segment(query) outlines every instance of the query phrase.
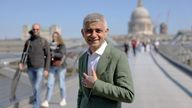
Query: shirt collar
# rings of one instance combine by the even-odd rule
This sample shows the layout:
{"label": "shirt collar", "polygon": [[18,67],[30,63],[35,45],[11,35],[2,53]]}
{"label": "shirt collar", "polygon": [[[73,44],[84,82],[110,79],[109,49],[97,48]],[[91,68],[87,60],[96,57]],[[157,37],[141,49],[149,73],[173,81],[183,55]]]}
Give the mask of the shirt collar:
{"label": "shirt collar", "polygon": [[[99,54],[97,55],[102,55],[103,54],[105,49],[107,45],[107,42],[105,40],[100,47],[100,48],[95,51],[94,53]],[[90,50],[88,48],[87,52],[90,56],[91,55]]]}

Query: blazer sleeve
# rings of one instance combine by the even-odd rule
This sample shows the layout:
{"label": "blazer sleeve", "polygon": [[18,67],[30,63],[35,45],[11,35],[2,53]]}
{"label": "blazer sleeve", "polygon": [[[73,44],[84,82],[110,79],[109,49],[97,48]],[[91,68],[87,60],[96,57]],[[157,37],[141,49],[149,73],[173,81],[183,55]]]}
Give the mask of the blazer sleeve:
{"label": "blazer sleeve", "polygon": [[95,95],[107,98],[112,100],[126,102],[130,103],[133,102],[134,96],[133,83],[130,70],[129,67],[128,61],[126,55],[124,53],[120,53],[120,56],[118,57],[116,67],[114,71],[115,71],[113,76],[114,78],[114,84],[113,84],[106,82],[103,81],[99,79],[97,80],[96,81],[93,88],[92,89],[92,94]]}

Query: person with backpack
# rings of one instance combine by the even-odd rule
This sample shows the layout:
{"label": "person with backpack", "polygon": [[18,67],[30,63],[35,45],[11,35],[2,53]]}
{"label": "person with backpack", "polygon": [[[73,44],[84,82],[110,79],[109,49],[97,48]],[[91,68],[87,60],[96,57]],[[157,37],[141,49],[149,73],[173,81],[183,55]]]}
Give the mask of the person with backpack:
{"label": "person with backpack", "polygon": [[[38,23],[32,25],[32,30],[28,32],[31,36],[30,37],[25,43],[22,55],[23,56],[26,51],[28,44],[30,43],[28,51],[27,64],[27,72],[32,85],[33,93],[33,95],[30,101],[33,103],[33,108],[40,108],[41,98],[40,94],[42,82],[44,77],[43,78],[43,74],[46,78],[48,76],[48,72],[50,64],[50,50],[49,45],[46,39],[42,38],[40,35],[40,24],[36,24]],[[19,69],[22,70],[24,69],[24,64],[20,61],[19,65]]]}
{"label": "person with backpack", "polygon": [[52,41],[50,45],[51,55],[51,65],[48,78],[47,91],[45,100],[42,104],[43,107],[49,107],[49,103],[51,99],[54,87],[55,79],[57,74],[59,76],[59,80],[60,94],[61,97],[60,106],[65,106],[67,104],[66,101],[66,92],[65,81],[66,65],[65,61],[66,49],[65,45],[59,32],[54,32],[52,36]]}

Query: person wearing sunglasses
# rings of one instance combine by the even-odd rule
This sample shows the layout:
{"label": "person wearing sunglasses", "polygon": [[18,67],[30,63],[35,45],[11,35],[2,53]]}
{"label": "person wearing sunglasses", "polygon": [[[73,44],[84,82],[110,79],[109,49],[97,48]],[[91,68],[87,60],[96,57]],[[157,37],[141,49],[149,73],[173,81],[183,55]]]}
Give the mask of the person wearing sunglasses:
{"label": "person wearing sunglasses", "polygon": [[[33,96],[30,99],[30,103],[34,104],[33,105],[33,108],[40,108],[41,98],[40,94],[42,82],[43,78],[44,78],[43,75],[46,77],[48,76],[48,72],[50,64],[50,50],[49,45],[46,39],[42,38],[40,35],[40,24],[35,23],[35,24],[32,25],[32,30],[29,31],[30,37],[25,43],[23,51],[23,54],[26,53],[27,46],[29,45],[28,53],[27,58],[27,72],[32,85],[33,92]],[[24,65],[20,60],[19,66],[20,70],[22,70],[24,69]]]}

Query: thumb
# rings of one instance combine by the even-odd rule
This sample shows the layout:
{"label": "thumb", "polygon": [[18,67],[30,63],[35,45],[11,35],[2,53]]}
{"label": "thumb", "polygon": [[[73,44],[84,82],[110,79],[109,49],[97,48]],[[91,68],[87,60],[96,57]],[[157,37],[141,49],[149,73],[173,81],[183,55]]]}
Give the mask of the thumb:
{"label": "thumb", "polygon": [[86,73],[83,73],[83,76],[86,80],[88,76]]}
{"label": "thumb", "polygon": [[92,72],[93,76],[96,76],[96,72],[92,67]]}

